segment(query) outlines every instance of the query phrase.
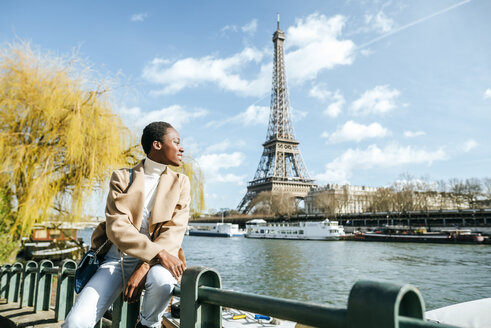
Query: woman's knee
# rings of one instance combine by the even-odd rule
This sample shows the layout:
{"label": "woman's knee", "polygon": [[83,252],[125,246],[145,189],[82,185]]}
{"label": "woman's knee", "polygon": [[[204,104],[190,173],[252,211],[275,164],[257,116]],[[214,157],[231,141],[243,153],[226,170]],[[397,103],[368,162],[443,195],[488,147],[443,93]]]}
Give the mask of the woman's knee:
{"label": "woman's knee", "polygon": [[177,283],[177,281],[168,270],[160,265],[153,265],[150,269],[147,275],[146,282],[146,287],[157,286],[172,286]]}

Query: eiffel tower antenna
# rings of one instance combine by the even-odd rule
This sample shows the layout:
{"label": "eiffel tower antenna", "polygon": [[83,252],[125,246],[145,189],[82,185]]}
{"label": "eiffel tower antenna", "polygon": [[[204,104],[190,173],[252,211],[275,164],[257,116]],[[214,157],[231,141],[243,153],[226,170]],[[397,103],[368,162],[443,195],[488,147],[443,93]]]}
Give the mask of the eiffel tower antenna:
{"label": "eiffel tower antenna", "polygon": [[277,30],[273,33],[274,52],[273,75],[269,121],[266,140],[263,144],[263,152],[253,180],[249,182],[246,194],[238,206],[238,210],[246,213],[251,210],[251,200],[262,191],[281,192],[289,193],[298,198],[304,198],[312,187],[315,187],[314,180],[310,179],[298,146],[300,142],[296,140],[291,115],[285,70],[284,49],[285,33],[279,28],[280,18],[278,12],[277,23]]}

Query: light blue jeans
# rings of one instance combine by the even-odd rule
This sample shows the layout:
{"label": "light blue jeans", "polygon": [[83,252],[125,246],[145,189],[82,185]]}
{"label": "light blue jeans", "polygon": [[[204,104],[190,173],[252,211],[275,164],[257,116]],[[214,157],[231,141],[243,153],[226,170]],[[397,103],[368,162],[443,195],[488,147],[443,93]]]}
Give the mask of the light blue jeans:
{"label": "light blue jeans", "polygon": [[[121,293],[123,289],[123,285],[121,267],[121,257],[117,248],[113,244],[109,251],[105,256],[103,262],[98,270],[79,294],[62,327],[69,328],[92,328],[102,317],[105,312]],[[145,288],[140,314],[140,321],[143,325],[151,327],[161,327],[161,323],[162,317],[172,295],[173,288],[177,281],[167,269],[158,264],[151,267],[146,277]],[[129,278],[141,260],[124,254],[123,258],[125,283]]]}

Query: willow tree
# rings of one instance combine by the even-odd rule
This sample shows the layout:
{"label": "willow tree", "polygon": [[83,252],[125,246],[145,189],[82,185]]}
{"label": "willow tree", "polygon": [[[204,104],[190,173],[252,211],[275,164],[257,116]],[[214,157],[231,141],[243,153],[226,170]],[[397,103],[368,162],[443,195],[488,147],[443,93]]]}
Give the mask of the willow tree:
{"label": "willow tree", "polygon": [[0,215],[0,233],[9,237],[8,243],[29,235],[35,223],[61,215],[66,219],[75,219],[81,216],[85,200],[95,188],[105,182],[112,169],[127,165],[135,159],[129,131],[125,128],[120,118],[112,111],[104,83],[87,78],[87,69],[72,58],[68,60],[35,52],[25,43],[0,50],[0,151],[2,158],[0,165],[0,194],[1,198]]}
{"label": "willow tree", "polygon": [[[105,190],[111,171],[117,168],[132,166],[143,156],[135,137],[124,125],[119,116],[112,112],[108,83],[95,79],[87,67],[75,58],[64,59],[34,51],[25,43],[0,49],[0,151],[2,158],[0,165],[0,263],[15,254],[19,239],[30,234],[35,223],[53,219],[74,221],[81,217],[85,202],[94,190]],[[190,158],[186,158],[183,166],[179,170],[191,177],[192,213],[198,214],[204,209],[203,188],[203,178],[198,165]]]}
{"label": "willow tree", "polygon": [[189,177],[191,186],[191,206],[190,210],[192,218],[198,217],[203,211],[205,207],[204,194],[204,177],[198,163],[193,158],[189,156],[185,156],[182,165],[178,168],[172,168],[175,170],[181,172],[185,174]]}

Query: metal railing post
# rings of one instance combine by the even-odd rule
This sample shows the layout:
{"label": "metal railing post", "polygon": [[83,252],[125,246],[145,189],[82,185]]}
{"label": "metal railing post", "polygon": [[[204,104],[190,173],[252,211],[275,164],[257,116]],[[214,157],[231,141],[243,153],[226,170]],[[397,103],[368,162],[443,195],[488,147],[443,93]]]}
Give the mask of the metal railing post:
{"label": "metal railing post", "polygon": [[69,312],[74,302],[75,296],[74,289],[75,279],[74,275],[77,265],[75,261],[68,259],[66,259],[62,262],[58,276],[55,313],[55,320],[58,321],[64,320]]}
{"label": "metal railing post", "polygon": [[35,293],[36,289],[37,277],[38,266],[37,262],[31,260],[26,263],[24,268],[22,281],[21,288],[21,293],[20,308],[27,306],[33,306],[34,304]]}
{"label": "metal railing post", "polygon": [[0,298],[7,298],[9,286],[9,272],[12,265],[10,264],[5,264],[1,267],[0,272]]}
{"label": "metal railing post", "polygon": [[222,327],[222,321],[221,306],[199,302],[198,297],[198,287],[203,286],[212,287],[221,289],[221,279],[219,274],[215,270],[203,267],[191,267],[184,272],[181,283],[181,292],[180,307],[181,311],[180,318],[180,324],[182,328],[194,328],[213,327],[218,328]]}
{"label": "metal railing post", "polygon": [[23,270],[23,266],[21,263],[17,262],[11,267],[9,274],[8,272],[9,278],[9,289],[8,293],[7,302],[17,302],[19,298],[19,295],[21,279]]}
{"label": "metal railing post", "polygon": [[52,287],[52,278],[53,274],[48,270],[53,268],[53,263],[49,260],[42,260],[39,265],[38,272],[38,277],[34,308],[34,312],[38,312],[40,310],[49,310],[50,303],[50,299]]}
{"label": "metal railing post", "polygon": [[112,324],[111,327],[114,328],[132,328],[136,325],[138,318],[140,306],[140,301],[134,303],[130,303],[124,302],[123,298],[123,294],[122,292],[113,304]]}
{"label": "metal railing post", "polygon": [[399,320],[401,316],[424,320],[424,301],[419,291],[414,287],[410,285],[401,285],[383,282],[369,281],[360,280],[356,283],[351,290],[348,301],[347,319],[348,323],[348,328],[399,328]]}

